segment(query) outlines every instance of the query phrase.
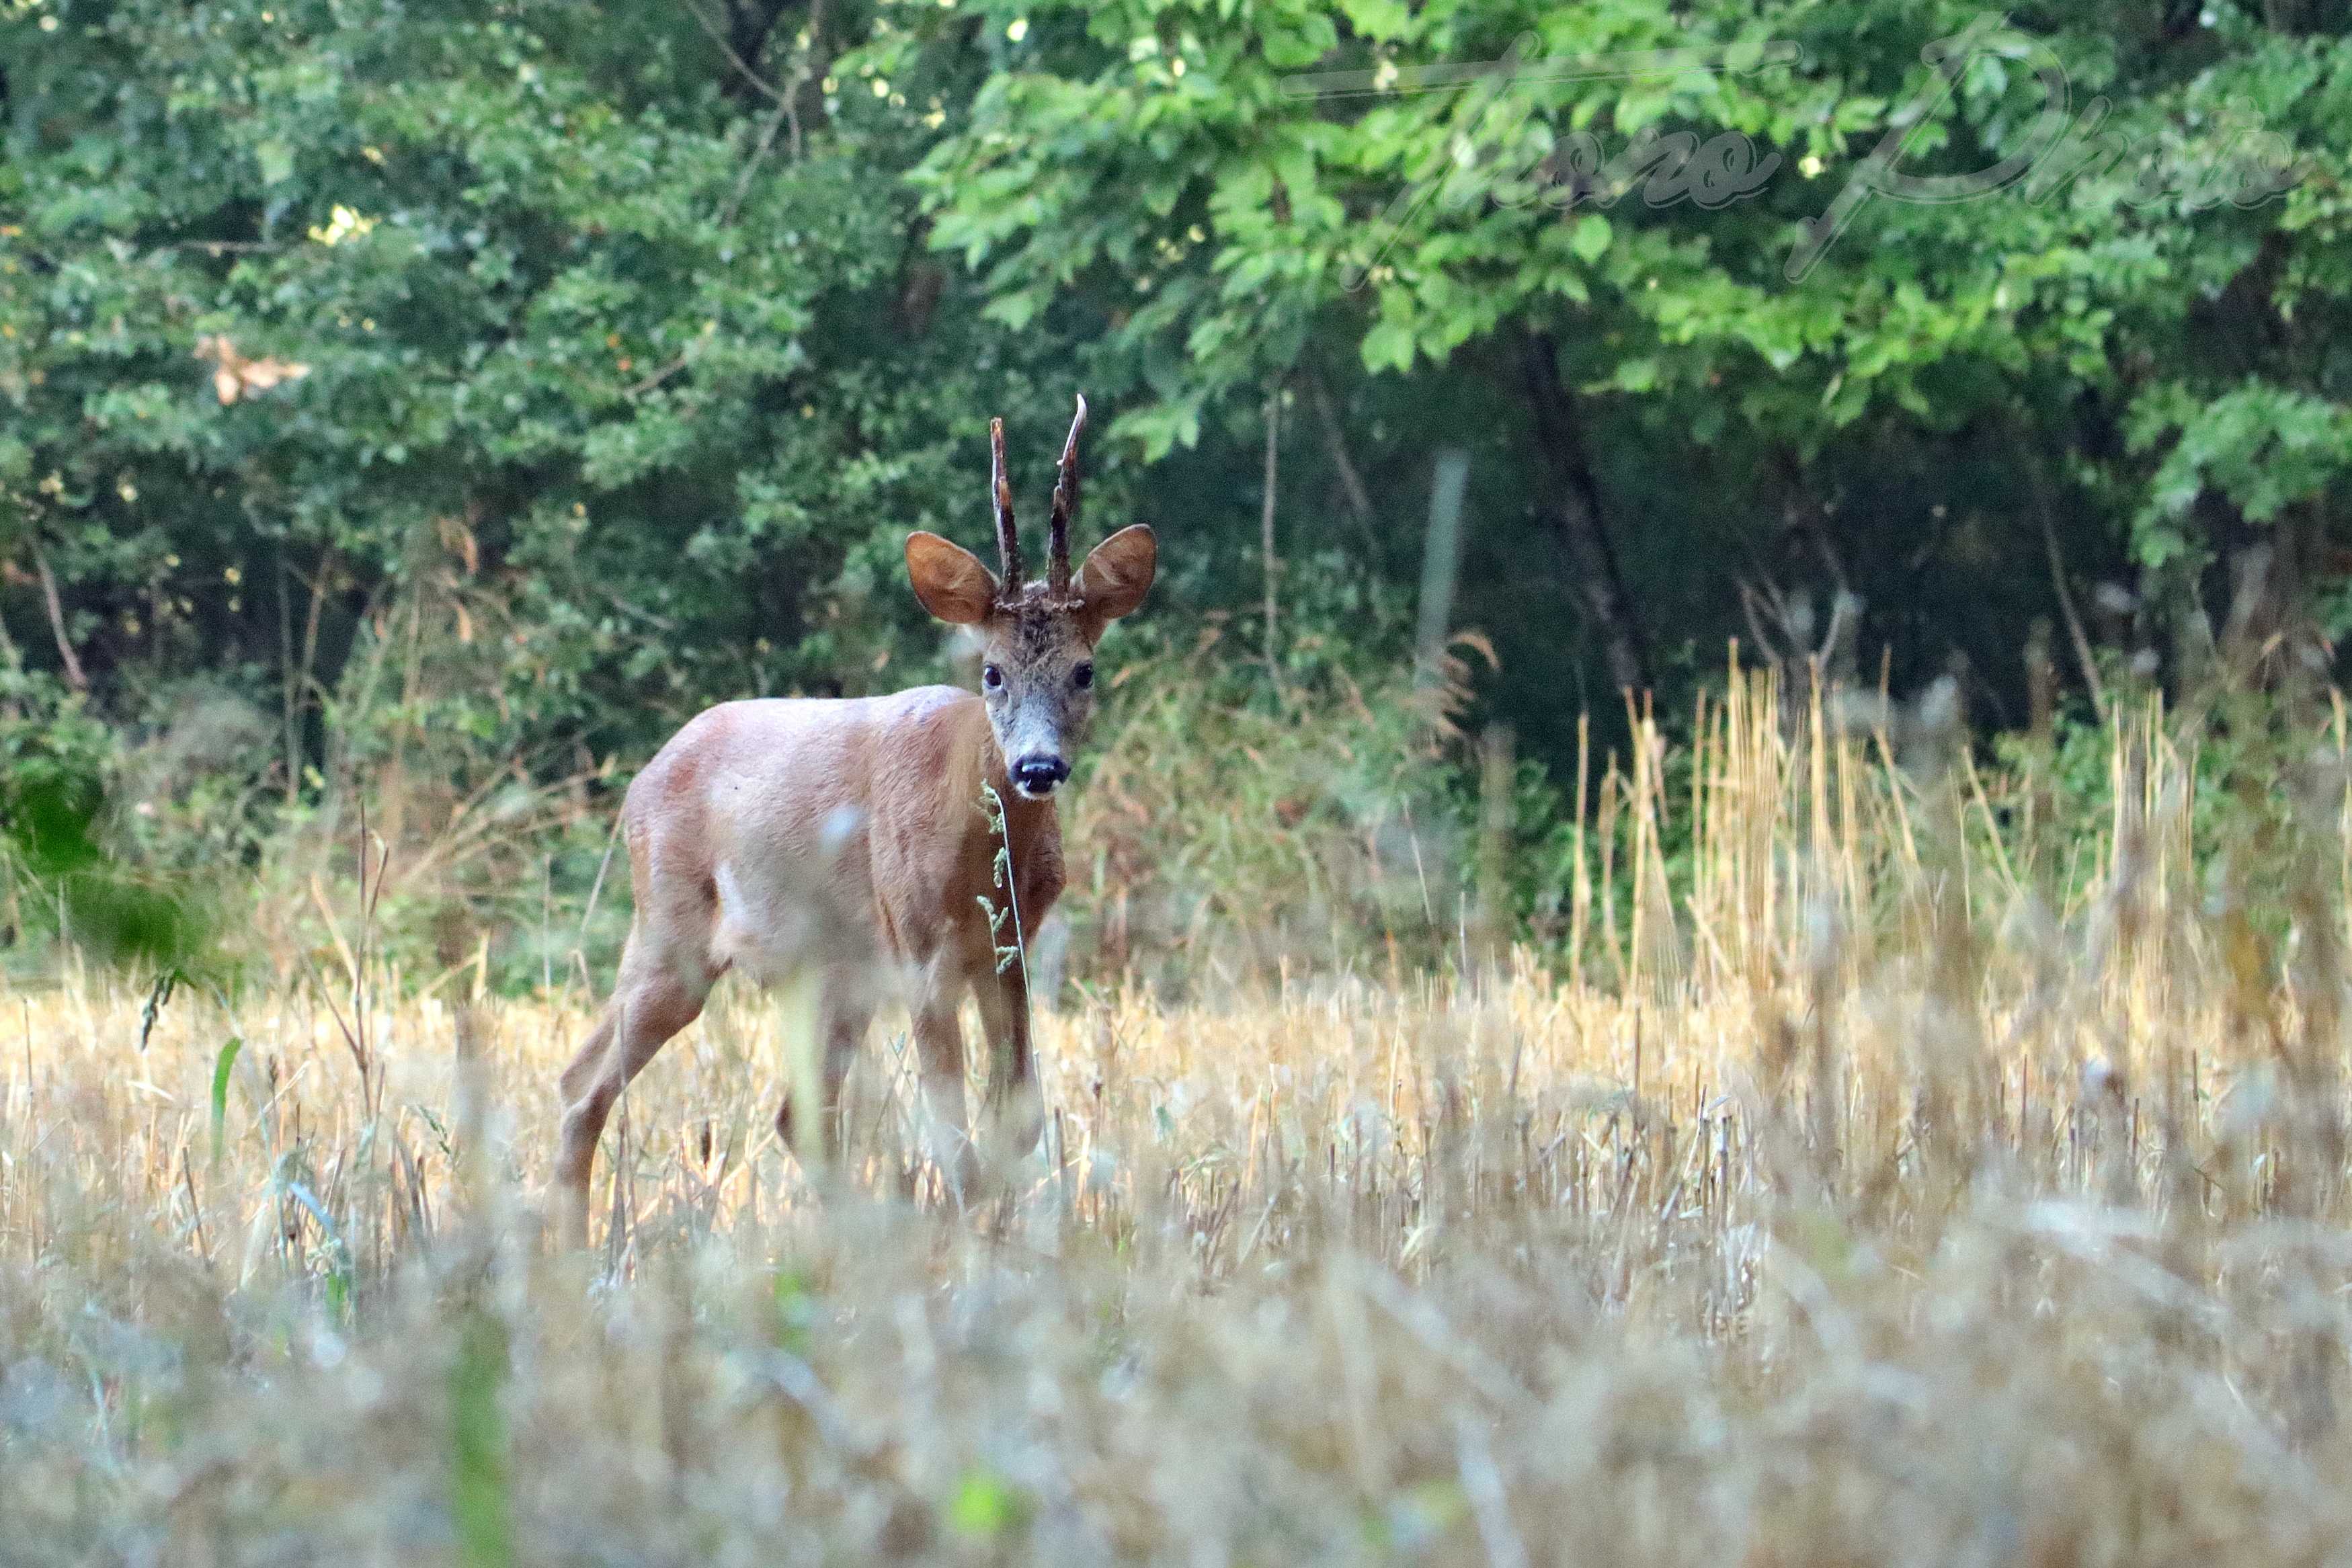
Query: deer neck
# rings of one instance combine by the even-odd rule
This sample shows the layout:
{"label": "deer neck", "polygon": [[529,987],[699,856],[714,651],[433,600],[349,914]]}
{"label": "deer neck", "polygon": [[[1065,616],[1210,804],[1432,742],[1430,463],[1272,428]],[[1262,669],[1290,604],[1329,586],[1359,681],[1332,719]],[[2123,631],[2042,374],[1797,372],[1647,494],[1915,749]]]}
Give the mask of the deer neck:
{"label": "deer neck", "polygon": [[987,821],[983,786],[993,793],[1003,810],[1006,836],[1016,864],[1022,863],[1040,835],[1053,836],[1058,829],[1055,800],[1033,800],[1020,795],[1012,785],[1004,758],[989,726],[974,706],[966,739],[955,747],[962,761],[955,768],[950,787],[959,800],[969,804],[969,842],[987,845],[986,853],[993,857],[994,835]]}
{"label": "deer neck", "polygon": [[1017,862],[1027,844],[1034,842],[1039,834],[1057,827],[1056,800],[1052,797],[1037,801],[1021,795],[1011,784],[1004,759],[992,735],[983,741],[986,780],[1003,804],[1007,833]]}

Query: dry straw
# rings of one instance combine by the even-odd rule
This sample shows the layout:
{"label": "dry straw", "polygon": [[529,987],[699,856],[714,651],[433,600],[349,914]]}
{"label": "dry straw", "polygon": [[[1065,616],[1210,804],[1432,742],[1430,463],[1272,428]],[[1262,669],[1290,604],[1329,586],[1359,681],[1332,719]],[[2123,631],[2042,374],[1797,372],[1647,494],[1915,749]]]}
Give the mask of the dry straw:
{"label": "dry straw", "polygon": [[2194,736],[2156,708],[2118,703],[2108,737],[2114,812],[2084,853],[2050,824],[2032,768],[1987,776],[1933,710],[1904,716],[1742,675],[1700,710],[1682,756],[1639,714],[1631,758],[1596,781],[1566,901],[1579,957],[1556,974],[1525,954],[1427,980],[1334,977],[1165,1003],[1129,987],[1038,1019],[1050,1113],[1045,1146],[985,1200],[957,1207],[919,1163],[903,1040],[877,1038],[853,1086],[843,1157],[821,1201],[773,1136],[788,1051],[757,999],[729,997],[630,1090],[588,1258],[542,1247],[532,1207],[552,1140],[554,1072],[590,1020],[576,991],[526,1003],[401,992],[353,946],[348,976],[232,997],[182,991],[136,1050],[145,990],[91,976],[11,998],[0,1085],[0,1554],[12,1562],[728,1563],[936,1561],[2324,1563],[2352,1541],[2342,1122],[2343,725],[2331,722],[2259,862],[2194,850]]}

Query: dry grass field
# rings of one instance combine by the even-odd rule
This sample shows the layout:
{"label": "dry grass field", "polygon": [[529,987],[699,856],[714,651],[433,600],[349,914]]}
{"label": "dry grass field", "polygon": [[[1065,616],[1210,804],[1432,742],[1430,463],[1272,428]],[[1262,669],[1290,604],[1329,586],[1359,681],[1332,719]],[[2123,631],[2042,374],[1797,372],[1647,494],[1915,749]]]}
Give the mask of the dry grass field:
{"label": "dry grass field", "polygon": [[[1903,739],[1779,710],[1760,685],[1709,712],[1675,800],[1652,756],[1607,786],[1618,830],[1577,847],[1574,967],[1458,955],[1442,977],[1313,971],[1157,998],[1141,988],[1072,991],[1039,1021],[1050,1123],[1043,1147],[969,1203],[950,1201],[914,1152],[901,1020],[878,1027],[854,1086],[845,1155],[831,1172],[803,1171],[770,1124],[802,1028],[790,1003],[730,990],[632,1089],[599,1161],[592,1254],[548,1246],[537,1207],[553,1140],[553,1077],[591,1016],[582,987],[520,1003],[398,980],[360,944],[336,983],[170,996],[90,972],[9,996],[0,1023],[0,1562],[93,1563],[2334,1563],[2352,1553],[2343,1051],[2346,861],[2339,718],[2260,845],[2192,863],[2188,731],[2153,712],[2115,723],[2113,820],[2081,843],[2038,837],[2032,784],[1902,760]],[[1666,864],[1662,822],[1692,822],[1688,863]]]}

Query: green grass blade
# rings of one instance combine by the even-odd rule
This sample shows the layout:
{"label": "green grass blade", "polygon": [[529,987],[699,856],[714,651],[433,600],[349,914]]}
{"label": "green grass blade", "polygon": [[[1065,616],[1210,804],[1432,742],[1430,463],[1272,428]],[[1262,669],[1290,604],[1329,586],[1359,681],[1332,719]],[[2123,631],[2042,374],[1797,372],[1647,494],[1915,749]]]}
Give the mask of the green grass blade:
{"label": "green grass blade", "polygon": [[231,1071],[242,1047],[242,1037],[231,1036],[218,1051],[212,1076],[210,1093],[211,1121],[211,1158],[216,1165],[224,1155],[226,1097]]}

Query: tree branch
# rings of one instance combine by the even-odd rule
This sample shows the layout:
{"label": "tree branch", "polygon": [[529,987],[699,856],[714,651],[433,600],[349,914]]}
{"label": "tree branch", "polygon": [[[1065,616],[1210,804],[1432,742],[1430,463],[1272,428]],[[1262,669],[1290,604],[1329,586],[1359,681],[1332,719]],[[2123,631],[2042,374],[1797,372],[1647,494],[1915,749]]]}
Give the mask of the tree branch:
{"label": "tree branch", "polygon": [[[753,65],[728,37],[722,34],[695,0],[685,0],[685,6],[714,45],[750,87],[773,102],[780,99],[779,90],[761,77]],[[782,8],[781,5],[769,13],[766,26],[758,31],[751,54],[755,58]],[[730,31],[743,36],[742,13],[729,5]]]}
{"label": "tree branch", "polygon": [[69,686],[76,691],[87,691],[89,680],[69,639],[56,579],[37,537],[28,541],[42,591],[47,617],[60,658],[65,677]]}
{"label": "tree branch", "polygon": [[2053,590],[2098,720],[2104,724],[2107,715],[2106,697],[2091,645],[2065,580],[2065,570],[2054,521],[2054,511],[2049,494],[2046,476],[2039,455],[2031,445],[2021,441],[2021,448],[2026,455],[2026,472],[2045,545]]}
{"label": "tree branch", "polygon": [[1261,538],[1265,577],[1265,656],[1269,677],[1278,694],[1281,683],[1277,652],[1276,628],[1278,565],[1276,551],[1276,485],[1278,467],[1278,436],[1280,414],[1280,392],[1278,383],[1269,388],[1265,403],[1265,436],[1264,486],[1261,522]]}
{"label": "tree branch", "polygon": [[1376,552],[1379,545],[1374,511],[1366,487],[1348,449],[1343,430],[1328,391],[1319,374],[1309,376],[1309,390],[1321,426],[1328,455],[1350,510],[1365,535],[1368,547]]}
{"label": "tree branch", "polygon": [[777,105],[761,131],[760,139],[740,172],[737,183],[719,219],[721,226],[731,224],[740,209],[757,171],[772,148],[779,130],[789,125],[788,154],[797,163],[803,152],[803,131],[796,101],[815,71],[825,0],[812,0],[808,23],[808,43],[781,90],[761,86]]}

